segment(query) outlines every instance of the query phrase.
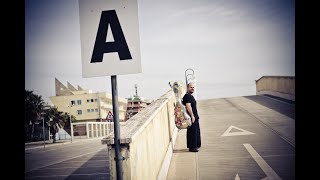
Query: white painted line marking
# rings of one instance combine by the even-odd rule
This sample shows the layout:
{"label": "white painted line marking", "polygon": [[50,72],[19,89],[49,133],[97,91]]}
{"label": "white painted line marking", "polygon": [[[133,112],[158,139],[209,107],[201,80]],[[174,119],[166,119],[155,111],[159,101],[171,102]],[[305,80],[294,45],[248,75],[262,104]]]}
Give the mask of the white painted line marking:
{"label": "white painted line marking", "polygon": [[235,178],[235,180],[240,180],[240,178],[238,174],[237,174]]}
{"label": "white painted line marking", "polygon": [[[234,136],[243,135],[247,135],[256,134],[251,132],[250,132],[246,130],[236,127],[231,125],[221,136]],[[233,128],[242,131],[240,132],[230,132]]]}
{"label": "white painted line marking", "polygon": [[281,180],[281,179],[276,173],[264,160],[255,150],[250,144],[243,144],[247,150],[257,163],[267,176],[266,178],[263,178],[263,180],[271,179],[276,180]]}
{"label": "white painted line marking", "polygon": [[199,166],[198,163],[198,158],[197,154],[199,153],[195,153],[196,169],[196,180],[200,180]]}

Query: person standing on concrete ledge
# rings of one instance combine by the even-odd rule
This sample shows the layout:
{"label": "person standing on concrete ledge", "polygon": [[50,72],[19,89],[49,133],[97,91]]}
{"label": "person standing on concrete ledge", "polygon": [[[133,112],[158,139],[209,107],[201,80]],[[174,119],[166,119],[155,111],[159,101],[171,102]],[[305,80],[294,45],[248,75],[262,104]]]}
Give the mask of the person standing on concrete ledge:
{"label": "person standing on concrete ledge", "polygon": [[187,112],[190,116],[192,121],[192,125],[187,129],[187,148],[189,148],[189,151],[192,152],[198,152],[198,148],[202,147],[201,146],[200,126],[199,125],[199,118],[196,105],[197,103],[193,95],[195,89],[194,82],[193,84],[192,82],[187,85],[187,93],[185,94],[183,98],[182,103],[186,106]]}

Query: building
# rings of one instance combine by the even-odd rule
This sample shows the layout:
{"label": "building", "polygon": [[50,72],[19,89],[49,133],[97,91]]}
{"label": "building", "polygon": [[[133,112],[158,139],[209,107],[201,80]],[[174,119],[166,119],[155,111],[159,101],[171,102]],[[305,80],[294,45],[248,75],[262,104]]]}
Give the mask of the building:
{"label": "building", "polygon": [[143,98],[139,96],[138,97],[137,89],[137,85],[135,85],[136,92],[137,93],[130,98],[127,98],[128,103],[127,106],[127,112],[126,117],[127,121],[129,119],[136,114],[146,107],[148,105],[152,102],[150,101],[148,101]]}
{"label": "building", "polygon": [[[109,112],[113,113],[112,100],[112,94],[105,92],[98,92],[94,93],[90,90],[85,90],[79,86],[77,89],[68,82],[67,87],[60,82],[56,77],[55,79],[55,90],[56,96],[51,96],[50,99],[53,105],[60,111],[69,113],[76,117],[77,122],[100,122],[106,121],[106,118]],[[119,114],[119,121],[125,121],[126,115],[127,103],[127,99],[118,96]]]}

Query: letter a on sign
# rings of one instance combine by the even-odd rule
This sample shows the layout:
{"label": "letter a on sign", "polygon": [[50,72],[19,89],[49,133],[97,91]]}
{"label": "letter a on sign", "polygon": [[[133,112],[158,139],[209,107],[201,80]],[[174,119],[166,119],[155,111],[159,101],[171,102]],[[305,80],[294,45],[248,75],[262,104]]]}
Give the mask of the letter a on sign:
{"label": "letter a on sign", "polygon": [[[140,43],[139,38],[138,9],[137,0],[131,0],[127,1],[121,0],[79,0],[80,33],[81,47],[82,71],[82,77],[92,77],[114,75],[128,74],[141,73]],[[110,39],[114,39],[111,42]]]}
{"label": "letter a on sign", "polygon": [[[109,11],[102,11],[98,30],[91,60],[91,63],[98,62],[102,62],[103,54],[106,53],[114,52],[118,52],[118,53],[120,60],[128,60],[132,59],[131,55],[129,50],[122,30],[115,10],[111,10]],[[114,40],[115,38],[114,42],[105,42],[106,40],[108,29],[108,25],[110,25],[111,29],[116,33],[113,34]]]}

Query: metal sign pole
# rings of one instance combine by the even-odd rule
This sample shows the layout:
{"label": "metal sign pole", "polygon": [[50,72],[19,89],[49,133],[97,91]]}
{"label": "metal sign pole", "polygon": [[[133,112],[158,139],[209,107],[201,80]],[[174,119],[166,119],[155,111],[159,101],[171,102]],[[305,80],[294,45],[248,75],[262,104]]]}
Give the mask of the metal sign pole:
{"label": "metal sign pole", "polygon": [[119,120],[119,116],[118,111],[119,113],[118,105],[118,101],[117,82],[116,75],[112,75],[111,77],[112,93],[112,97],[113,113],[113,117],[114,123],[113,121],[114,127],[114,136],[115,152],[116,168],[117,176],[117,180],[121,180],[123,179],[122,174],[122,158],[120,150],[120,135]]}

